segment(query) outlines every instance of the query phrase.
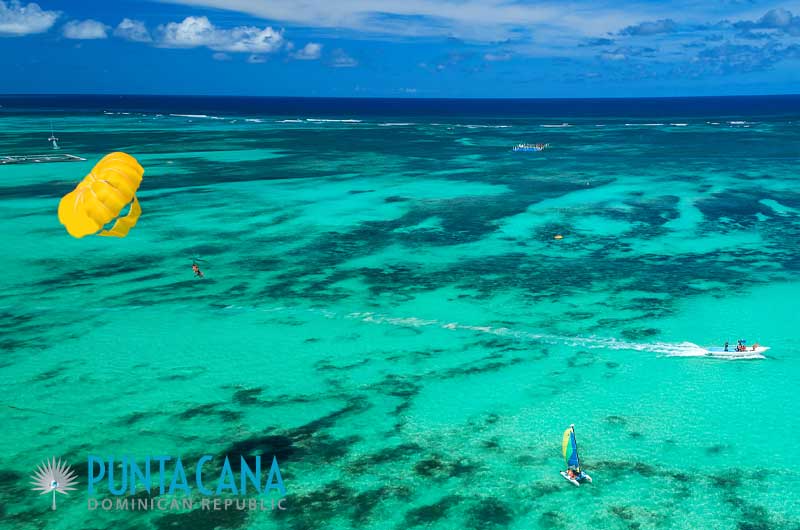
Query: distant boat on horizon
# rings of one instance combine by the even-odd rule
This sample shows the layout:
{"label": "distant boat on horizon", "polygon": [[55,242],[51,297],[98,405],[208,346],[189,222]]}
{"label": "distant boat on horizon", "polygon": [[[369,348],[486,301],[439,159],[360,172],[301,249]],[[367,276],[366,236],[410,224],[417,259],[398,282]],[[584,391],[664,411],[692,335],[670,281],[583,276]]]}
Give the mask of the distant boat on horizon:
{"label": "distant boat on horizon", "polygon": [[[86,161],[85,158],[75,155],[64,153],[51,153],[49,154],[32,154],[10,155],[0,155],[0,165],[41,163],[64,162]],[[51,134],[48,139],[51,144],[53,150],[61,150],[58,144],[59,138],[55,136],[54,130],[51,121]]]}
{"label": "distant boat on horizon", "polygon": [[544,143],[531,144],[525,143],[521,143],[512,147],[512,151],[517,152],[539,152],[544,150],[548,148],[550,144]]}
{"label": "distant boat on horizon", "polygon": [[57,150],[61,149],[60,148],[57,142],[59,140],[56,136],[55,138],[52,122],[50,123],[51,127],[51,134],[49,138],[48,137],[48,141],[52,143],[52,149]]}

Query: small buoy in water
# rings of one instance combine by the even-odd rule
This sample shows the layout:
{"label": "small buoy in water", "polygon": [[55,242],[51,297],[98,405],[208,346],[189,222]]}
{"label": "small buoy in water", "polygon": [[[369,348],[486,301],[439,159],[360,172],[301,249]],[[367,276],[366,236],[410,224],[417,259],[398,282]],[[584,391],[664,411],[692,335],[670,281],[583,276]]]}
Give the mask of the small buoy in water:
{"label": "small buoy in water", "polygon": [[563,239],[563,235],[559,234],[556,234],[554,237],[554,239],[559,240]]}

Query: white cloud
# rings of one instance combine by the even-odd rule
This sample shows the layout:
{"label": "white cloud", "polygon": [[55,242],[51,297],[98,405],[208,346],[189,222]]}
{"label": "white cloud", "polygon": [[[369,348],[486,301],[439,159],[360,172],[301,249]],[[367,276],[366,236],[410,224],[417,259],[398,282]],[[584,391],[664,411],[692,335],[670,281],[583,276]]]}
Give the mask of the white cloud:
{"label": "white cloud", "polygon": [[297,51],[292,53],[291,57],[301,60],[314,60],[319,58],[321,54],[322,45],[317,43],[309,42],[302,48]]}
{"label": "white cloud", "polygon": [[152,39],[150,34],[143,21],[133,20],[125,17],[119,24],[114,31],[115,36],[129,41],[138,42],[151,42]]}
{"label": "white cloud", "polygon": [[622,61],[627,59],[627,56],[621,53],[615,52],[607,52],[601,54],[600,57],[605,60],[610,61]]}
{"label": "white cloud", "polygon": [[108,31],[110,27],[98,21],[91,19],[80,21],[73,20],[66,23],[63,28],[63,36],[69,39],[78,39],[82,40],[95,39],[106,39]]}
{"label": "white cloud", "polygon": [[258,54],[274,52],[281,48],[284,42],[282,32],[274,30],[269,26],[262,29],[250,26],[240,26],[229,29],[219,28],[213,25],[207,17],[195,17],[191,16],[186,18],[181,22],[172,22],[159,27],[160,38],[157,45],[164,47],[181,48],[206,47],[215,51],[226,52],[236,52]]}
{"label": "white cloud", "polygon": [[380,35],[413,37],[450,36],[471,41],[494,42],[522,36],[520,32],[537,34],[537,41],[545,30],[551,35],[595,36],[613,32],[651,17],[664,18],[676,10],[668,3],[641,3],[631,6],[585,0],[574,2],[558,2],[551,0],[529,3],[505,0],[352,0],[336,2],[327,0],[200,0],[160,0],[165,2],[238,12],[265,19],[304,27],[346,29]]}
{"label": "white cloud", "polygon": [[496,62],[507,61],[511,60],[512,56],[510,53],[504,52],[506,53],[487,53],[483,56],[484,60],[491,62]]}
{"label": "white cloud", "polygon": [[183,47],[188,48],[215,44],[215,28],[211,23],[207,17],[190,17],[185,18],[181,23],[171,22],[164,26],[159,27],[161,33],[160,45],[167,47]]}
{"label": "white cloud", "polygon": [[42,10],[38,4],[32,3],[25,5],[16,0],[7,2],[0,0],[0,36],[21,36],[25,35],[45,32],[51,28],[59,16],[59,12]]}
{"label": "white cloud", "polygon": [[331,66],[336,67],[354,67],[358,65],[358,61],[348,55],[341,49],[334,49],[331,55],[332,57]]}

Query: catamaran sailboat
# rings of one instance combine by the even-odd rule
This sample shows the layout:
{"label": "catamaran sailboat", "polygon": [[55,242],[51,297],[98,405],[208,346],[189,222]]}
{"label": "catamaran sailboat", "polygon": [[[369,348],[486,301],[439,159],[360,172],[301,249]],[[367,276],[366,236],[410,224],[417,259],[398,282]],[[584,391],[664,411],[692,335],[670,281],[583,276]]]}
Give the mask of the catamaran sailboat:
{"label": "catamaran sailboat", "polygon": [[580,486],[581,482],[585,481],[591,483],[593,479],[587,474],[581,468],[574,428],[574,424],[564,431],[562,443],[562,451],[568,470],[560,472],[561,476],[571,483],[576,486]]}

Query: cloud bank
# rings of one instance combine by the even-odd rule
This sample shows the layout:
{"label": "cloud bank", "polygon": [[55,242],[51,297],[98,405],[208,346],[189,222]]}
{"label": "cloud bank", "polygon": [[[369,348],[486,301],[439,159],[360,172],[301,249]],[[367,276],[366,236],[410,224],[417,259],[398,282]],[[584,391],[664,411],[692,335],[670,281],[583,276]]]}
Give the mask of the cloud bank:
{"label": "cloud bank", "polygon": [[673,19],[663,19],[662,20],[642,22],[636,25],[629,26],[623,29],[619,33],[619,35],[638,36],[646,36],[664,33],[669,33],[677,31],[678,25]]}
{"label": "cloud bank", "polygon": [[370,34],[411,37],[448,36],[479,42],[496,42],[517,36],[518,32],[530,32],[533,26],[540,30],[547,28],[554,34],[565,33],[587,36],[618,30],[622,26],[633,24],[647,16],[645,12],[636,13],[632,7],[609,8],[608,4],[597,6],[587,2],[575,5],[544,1],[527,3],[504,0],[467,0],[457,1],[423,0],[398,1],[392,0],[350,0],[343,2],[332,2],[328,0],[304,0],[299,3],[295,0],[161,0],[171,3],[238,12],[265,19],[303,27],[332,28]]}

